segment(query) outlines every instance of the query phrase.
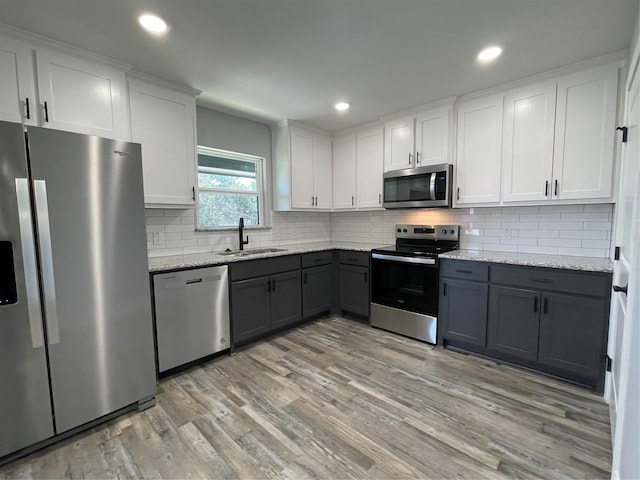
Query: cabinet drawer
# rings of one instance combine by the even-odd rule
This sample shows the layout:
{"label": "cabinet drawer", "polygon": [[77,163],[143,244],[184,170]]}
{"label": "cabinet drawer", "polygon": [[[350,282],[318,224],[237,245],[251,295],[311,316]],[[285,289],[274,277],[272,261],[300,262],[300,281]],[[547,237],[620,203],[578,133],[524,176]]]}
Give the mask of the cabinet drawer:
{"label": "cabinet drawer", "polygon": [[441,275],[447,277],[456,278],[479,281],[487,281],[489,277],[489,264],[472,261],[464,261],[450,260],[442,259],[440,266]]}
{"label": "cabinet drawer", "polygon": [[242,280],[255,277],[268,275],[300,269],[300,255],[288,255],[279,257],[265,259],[241,261],[230,264],[230,277],[232,281]]}
{"label": "cabinet drawer", "polygon": [[341,264],[345,264],[361,266],[368,267],[370,254],[367,252],[345,251],[339,251],[339,261]]}
{"label": "cabinet drawer", "polygon": [[591,272],[570,272],[538,267],[491,266],[491,282],[508,285],[570,293],[603,297],[608,296],[611,286],[611,275]]}
{"label": "cabinet drawer", "polygon": [[302,268],[324,265],[332,263],[333,257],[333,253],[332,249],[327,251],[315,252],[302,255]]}

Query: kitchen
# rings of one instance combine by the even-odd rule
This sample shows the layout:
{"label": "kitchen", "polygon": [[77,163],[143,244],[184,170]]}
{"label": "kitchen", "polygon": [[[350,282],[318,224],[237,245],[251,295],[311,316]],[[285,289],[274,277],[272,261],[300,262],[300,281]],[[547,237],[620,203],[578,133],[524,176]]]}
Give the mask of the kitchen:
{"label": "kitchen", "polygon": [[[147,248],[151,270],[158,275],[183,267],[229,264],[233,306],[233,285],[246,286],[257,275],[240,272],[245,266],[258,261],[280,263],[283,257],[299,255],[301,263],[295,269],[262,271],[261,275],[272,279],[295,271],[301,280],[312,268],[328,267],[321,283],[334,287],[328,289],[330,307],[319,311],[367,320],[368,308],[362,309],[362,298],[349,298],[345,309],[340,294],[351,293],[366,279],[368,265],[361,264],[361,255],[368,256],[368,250],[396,243],[396,225],[460,225],[459,251],[478,251],[479,258],[465,262],[474,265],[486,265],[482,260],[494,262],[497,255],[528,260],[527,255],[572,256],[582,267],[606,264],[607,259],[613,259],[618,238],[616,216],[627,200],[614,204],[621,191],[637,191],[637,188],[617,187],[618,178],[636,183],[620,174],[623,154],[620,141],[623,133],[609,131],[623,123],[628,59],[637,58],[638,2],[611,2],[605,9],[601,2],[588,2],[592,9],[584,17],[575,14],[575,24],[567,20],[571,7],[580,9],[578,2],[569,1],[554,14],[549,33],[535,37],[548,50],[552,46],[542,41],[556,42],[557,47],[576,36],[576,44],[584,44],[583,50],[531,64],[511,52],[517,51],[517,36],[512,31],[497,36],[515,44],[504,45],[504,57],[497,60],[495,66],[476,66],[473,56],[485,45],[465,45],[466,53],[450,38],[451,33],[438,28],[438,22],[430,21],[435,33],[429,40],[449,46],[454,62],[441,58],[441,68],[424,77],[435,84],[446,85],[451,77],[450,89],[440,89],[436,97],[416,93],[421,88],[415,80],[405,82],[400,90],[386,79],[375,79],[379,69],[360,61],[358,69],[349,69],[347,64],[338,64],[350,74],[367,75],[362,95],[378,88],[367,98],[383,97],[373,111],[364,98],[358,101],[356,90],[331,95],[347,95],[352,107],[349,112],[331,114],[332,105],[314,110],[305,95],[314,93],[313,86],[318,76],[298,73],[296,89],[289,82],[297,70],[291,60],[285,58],[309,50],[322,59],[329,45],[349,46],[344,53],[345,58],[358,58],[358,43],[342,37],[350,26],[371,26],[374,14],[352,11],[362,4],[354,2],[345,11],[334,11],[335,3],[325,2],[326,10],[318,6],[295,7],[285,2],[272,7],[295,34],[302,24],[308,28],[292,37],[277,40],[276,31],[287,32],[272,18],[267,16],[271,8],[242,2],[236,11],[223,1],[229,23],[242,24],[247,11],[270,19],[263,45],[236,38],[241,48],[235,58],[218,58],[217,65],[225,59],[230,72],[226,83],[221,72],[215,88],[209,87],[212,73],[201,72],[203,65],[185,64],[177,51],[175,70],[164,59],[165,52],[177,50],[175,43],[182,37],[198,44],[198,32],[208,31],[206,15],[192,15],[187,25],[168,3],[161,12],[172,27],[164,38],[148,36],[134,25],[136,8],[131,7],[131,20],[124,15],[114,15],[112,9],[97,2],[92,7],[60,2],[55,13],[46,2],[2,2],[0,22],[9,25],[2,30],[2,47],[7,48],[10,39],[22,45],[35,45],[38,96],[44,108],[30,104],[36,120],[24,119],[26,105],[21,104],[23,123],[78,132],[76,112],[70,108],[71,116],[55,107],[64,97],[49,96],[44,72],[61,73],[52,67],[61,65],[62,52],[85,58],[87,54],[55,40],[107,56],[96,57],[121,75],[113,77],[122,80],[125,88],[119,92],[119,110],[114,109],[117,119],[123,120],[111,131],[90,132],[104,137],[136,139],[143,144],[144,187]],[[622,390],[612,393],[612,388],[593,384],[595,391],[604,390],[609,404],[596,407],[587,390],[573,389],[569,397],[558,400],[564,407],[557,408],[550,399],[538,404],[536,386],[551,382],[550,378],[512,367],[500,367],[482,357],[454,355],[453,349],[433,349],[430,345],[329,315],[329,320],[306,324],[300,329],[278,331],[281,335],[253,344],[256,339],[265,339],[265,330],[238,342],[238,355],[217,356],[209,364],[205,379],[194,377],[197,368],[159,382],[157,406],[144,411],[148,424],[136,424],[135,414],[113,420],[105,430],[73,437],[60,445],[63,458],[78,444],[78,455],[112,459],[125,472],[131,457],[114,454],[127,440],[142,457],[154,458],[149,446],[136,443],[127,436],[135,434],[156,441],[164,437],[177,451],[186,437],[197,444],[196,452],[189,455],[204,455],[204,451],[220,470],[205,470],[203,456],[196,463],[201,470],[195,470],[194,476],[242,476],[243,477],[265,476],[261,466],[280,476],[453,476],[457,472],[468,476],[488,476],[488,471],[452,457],[451,470],[440,470],[428,458],[422,464],[416,444],[435,455],[441,444],[427,442],[424,438],[425,431],[456,451],[496,471],[515,477],[517,469],[506,474],[505,465],[518,465],[535,477],[555,474],[544,470],[528,470],[519,464],[504,459],[520,446],[521,437],[502,442],[498,448],[492,435],[487,434],[488,424],[478,421],[478,436],[483,432],[494,442],[492,449],[483,452],[481,442],[461,442],[460,436],[451,434],[454,424],[446,424],[452,429],[440,429],[425,410],[454,413],[447,409],[446,401],[431,396],[432,392],[423,385],[446,385],[451,395],[459,390],[484,392],[488,384],[481,386],[478,377],[490,383],[492,376],[498,376],[504,385],[493,385],[502,398],[487,401],[500,402],[501,408],[508,408],[503,397],[536,404],[538,408],[563,416],[558,411],[581,398],[599,412],[613,408],[613,463],[584,460],[584,446],[568,454],[574,463],[587,464],[586,471],[595,476],[633,477],[636,459],[628,453],[637,451],[637,435],[632,431],[638,415],[634,398],[634,367],[625,364],[638,355],[628,338],[637,330],[637,312],[617,306],[623,294],[612,292],[608,284],[606,299],[611,295],[612,313],[617,316],[626,310],[625,329],[609,330],[609,342],[614,343],[606,351],[613,357],[613,373],[598,373],[593,378],[605,378]],[[567,190],[573,178],[583,179],[579,168],[563,179],[546,170],[558,167],[553,160],[541,168],[525,169],[519,178],[530,179],[540,191],[525,191],[531,183],[509,185],[504,179],[510,178],[502,162],[501,141],[479,142],[472,132],[466,138],[463,129],[470,125],[485,125],[485,139],[498,132],[508,136],[507,127],[490,130],[498,111],[502,120],[518,110],[506,107],[521,98],[541,98],[552,83],[552,95],[544,97],[554,104],[551,131],[545,130],[538,140],[557,159],[560,137],[569,145],[572,124],[567,120],[569,134],[561,135],[557,127],[563,120],[555,114],[563,92],[573,92],[574,75],[597,72],[608,96],[607,108],[614,107],[615,117],[608,116],[609,123],[595,128],[607,129],[606,142],[599,136],[583,139],[584,148],[565,157],[585,155],[584,149],[607,149],[608,169],[602,169],[605,178],[587,194],[592,200],[574,200],[582,198]],[[425,151],[414,146],[421,141],[418,118],[422,124],[447,126],[445,162],[456,166],[451,192],[453,208],[382,209],[382,173],[399,169],[394,164],[397,152],[409,145],[408,162],[417,162],[417,154]],[[237,224],[231,230],[203,231],[204,218],[194,209],[195,197],[203,204],[205,196],[212,198],[221,192],[202,183],[194,190],[195,167],[193,166],[197,155],[201,178],[217,174],[223,153],[224,166],[250,163],[267,166],[253,177],[263,188],[253,224],[248,213],[244,232],[249,241],[245,249],[284,248],[288,256],[276,251],[249,258],[233,257],[239,248]],[[358,418],[363,410],[353,406],[365,406],[357,401],[377,395],[394,415],[386,418],[380,409],[381,422],[396,426],[398,440],[404,448],[382,448],[394,454],[376,460],[376,445],[346,441],[343,439],[362,435],[362,425],[344,426],[349,414]],[[434,365],[452,363],[453,371],[412,371],[421,375],[422,390],[411,393],[416,385],[403,385],[409,389],[408,397],[389,398],[390,393],[372,390],[372,384],[366,382],[367,375],[379,382],[384,375],[371,371],[371,366],[388,366],[390,372],[399,371],[411,374],[411,360],[419,360],[420,369],[430,362]],[[530,6],[518,6],[530,16],[523,20],[519,12],[504,8],[500,20],[505,24],[512,21],[522,32],[525,44],[534,42],[525,24],[534,19],[541,21],[547,16],[542,5],[538,10]],[[414,64],[393,53],[388,36],[370,39],[393,71]],[[530,448],[541,455],[534,457],[551,469],[560,456],[546,455],[538,451],[549,445],[571,443],[556,437],[530,433],[539,442]],[[27,470],[1,470],[10,476],[71,476],[63,471],[37,471],[36,460],[17,460],[16,467]],[[331,18],[336,23],[335,43],[323,44],[317,40],[325,31],[318,31],[310,17]],[[141,464],[129,476],[153,476],[154,467],[162,476],[187,477],[188,472],[172,470],[168,460],[155,466],[145,474]],[[605,36],[615,38],[614,31],[620,31],[616,44],[580,32],[591,22],[607,27]],[[303,461],[306,445],[315,441],[327,449],[327,455],[337,455],[335,463],[323,464],[318,448],[309,448],[308,458]],[[115,38],[109,29],[88,20],[108,19],[104,25],[122,25],[132,38]],[[449,17],[453,33],[476,25],[460,14]],[[283,408],[292,403],[287,416],[252,397],[274,394],[274,402]],[[398,418],[405,414],[423,435],[415,438],[408,436],[406,425],[397,426]],[[460,2],[483,20],[476,23],[494,25],[489,17],[499,16],[497,11],[473,10],[468,3]],[[568,431],[580,428],[599,444],[604,441],[594,432],[593,424],[569,424]],[[267,365],[264,378],[272,378],[274,370],[282,376],[272,385],[250,372],[260,365]],[[183,118],[167,125],[153,124],[170,104],[174,118]],[[330,252],[333,256],[327,261],[320,259],[318,267],[303,264],[307,256]],[[228,45],[221,26],[208,37],[211,45]],[[66,32],[69,18],[76,14],[88,19],[77,27],[79,32]],[[282,49],[281,72],[274,75],[272,63],[273,50]],[[142,57],[127,57],[127,42],[141,43]],[[402,20],[410,22],[419,6],[408,1]],[[271,81],[269,93],[261,99],[249,96],[264,87],[255,83]],[[548,289],[538,289],[531,303],[539,301],[542,310],[545,298],[551,298]],[[477,289],[499,290],[491,278],[478,280]],[[366,164],[358,161],[358,153],[370,148],[367,158],[377,158],[379,163]],[[446,15],[446,8],[440,2],[431,2],[432,13]],[[330,417],[316,418],[311,424],[300,419],[313,419],[323,407],[332,412]],[[84,476],[110,476],[115,470],[86,471]],[[56,456],[55,446],[44,454],[58,458],[55,468],[62,468],[65,460]],[[614,265],[614,281],[609,283],[622,287],[625,283]],[[236,62],[246,69],[241,77],[230,74]],[[620,92],[611,100],[611,71],[616,71],[615,91]],[[253,452],[263,462],[252,462],[243,457],[243,451]],[[633,265],[638,243],[633,243],[627,265]],[[207,402],[208,408],[184,395],[188,390],[203,402]],[[370,173],[376,188],[366,190],[372,182],[358,183]],[[526,378],[532,384],[512,386],[515,378]],[[585,476],[585,471],[563,470],[568,476]],[[553,384],[555,394],[564,394],[564,383]],[[471,167],[465,178],[458,174],[465,162]],[[57,95],[83,95],[79,87],[76,92],[54,91]],[[406,411],[401,406],[419,405],[421,412]],[[278,419],[297,422],[284,430]],[[347,350],[332,349],[331,346],[351,342]],[[251,318],[251,307],[265,311],[266,307],[245,303]],[[516,198],[525,194],[537,194],[536,200]],[[229,376],[236,370],[245,372],[238,380]],[[501,70],[500,61],[512,65],[513,70]],[[473,371],[478,378],[466,378],[462,372]],[[313,403],[308,394],[309,390],[322,401]],[[380,95],[381,84],[394,94]],[[525,91],[530,85],[542,86],[533,93]],[[491,36],[478,36],[484,42],[496,42]],[[303,154],[300,155],[285,146],[296,145]],[[365,430],[375,440],[384,435]],[[397,19],[394,15],[385,17],[392,26]],[[470,415],[483,413],[468,405]],[[229,249],[232,256],[213,256]],[[170,421],[158,412],[168,412],[174,418]],[[283,90],[275,89],[277,82],[286,82]],[[79,63],[72,65],[77,72],[86,66]],[[93,445],[81,439],[94,435]],[[407,153],[397,157],[402,164],[407,160]],[[539,418],[522,423],[536,426]],[[470,58],[461,71],[461,58]],[[299,382],[306,394],[294,389]],[[474,151],[483,159],[473,162]],[[329,67],[321,61],[314,68]],[[422,72],[418,65],[408,72]],[[405,353],[394,360],[392,353]],[[188,71],[198,82],[188,80]],[[25,32],[37,33],[47,38],[37,37]],[[464,150],[467,140],[473,149]],[[528,147],[537,152],[538,143]],[[363,425],[373,419],[362,417]],[[633,286],[628,299],[633,303]],[[149,171],[149,162],[153,159],[153,171]],[[457,259],[445,259],[443,266]],[[623,18],[626,30],[618,25]],[[504,121],[505,125],[525,126]],[[204,381],[208,390],[200,391]],[[403,39],[413,40],[414,33]],[[292,437],[305,441],[297,444]],[[538,370],[539,365],[525,365]],[[305,157],[301,168],[298,159]],[[338,404],[343,410],[329,407]],[[241,416],[239,423],[230,420]],[[283,291],[271,283],[276,292]],[[453,343],[453,337],[442,339]]]}

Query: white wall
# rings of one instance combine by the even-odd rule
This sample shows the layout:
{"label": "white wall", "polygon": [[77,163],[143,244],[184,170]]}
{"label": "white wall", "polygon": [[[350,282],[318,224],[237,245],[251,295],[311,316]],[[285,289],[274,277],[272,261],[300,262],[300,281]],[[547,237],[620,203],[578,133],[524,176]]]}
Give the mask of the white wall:
{"label": "white wall", "polygon": [[607,258],[610,254],[613,208],[612,204],[587,205],[467,208],[463,209],[432,209],[394,210],[363,212],[335,212],[331,214],[331,239],[335,241],[354,241],[390,244],[395,243],[394,228],[395,223],[424,224],[461,224],[461,248],[507,252],[538,253]]}

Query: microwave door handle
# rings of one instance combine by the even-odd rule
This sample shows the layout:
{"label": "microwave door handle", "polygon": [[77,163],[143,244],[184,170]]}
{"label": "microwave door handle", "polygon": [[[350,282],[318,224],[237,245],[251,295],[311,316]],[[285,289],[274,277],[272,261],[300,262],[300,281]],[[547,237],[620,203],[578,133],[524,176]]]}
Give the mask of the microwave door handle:
{"label": "microwave door handle", "polygon": [[436,200],[435,184],[436,180],[436,172],[434,172],[429,175],[430,179],[429,181],[430,195],[430,199],[432,200]]}

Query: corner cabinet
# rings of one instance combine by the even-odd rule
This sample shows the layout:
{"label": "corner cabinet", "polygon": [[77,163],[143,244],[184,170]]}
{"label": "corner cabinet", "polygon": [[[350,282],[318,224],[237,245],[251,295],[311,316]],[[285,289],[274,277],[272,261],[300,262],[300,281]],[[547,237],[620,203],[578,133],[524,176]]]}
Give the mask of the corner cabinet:
{"label": "corner cabinet", "polygon": [[385,125],[385,141],[384,172],[444,163],[451,163],[450,152],[452,102],[446,101],[444,105],[428,109],[414,115],[389,120]]}
{"label": "corner cabinet", "polygon": [[355,133],[343,135],[333,139],[333,210],[365,210],[382,209],[383,148],[384,142],[383,127],[373,127]]}
{"label": "corner cabinet", "polygon": [[274,173],[273,177],[274,185],[274,210],[280,211],[318,209],[329,211],[332,206],[332,156],[331,141],[328,135],[285,121],[272,126],[272,140]]}
{"label": "corner cabinet", "polygon": [[145,204],[152,207],[186,207],[195,205],[195,192],[197,163],[196,142],[196,115],[195,98],[200,92],[186,88],[171,88],[163,84],[155,83],[152,79],[132,76],[129,81],[132,141],[142,143],[143,172]]}
{"label": "corner cabinet", "polygon": [[600,392],[604,386],[605,362],[611,282],[611,273],[587,272],[442,259],[438,343],[482,354],[537,370],[589,386]]}

